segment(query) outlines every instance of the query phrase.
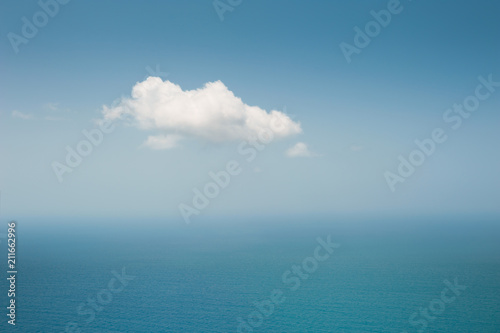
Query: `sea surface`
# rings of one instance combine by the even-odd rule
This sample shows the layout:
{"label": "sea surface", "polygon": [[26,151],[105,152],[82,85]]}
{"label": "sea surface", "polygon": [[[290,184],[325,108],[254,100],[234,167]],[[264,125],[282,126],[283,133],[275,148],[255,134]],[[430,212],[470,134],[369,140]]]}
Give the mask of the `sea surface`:
{"label": "sea surface", "polygon": [[[0,297],[3,310],[0,332],[217,332],[395,332],[483,332],[500,333],[500,220],[491,218],[378,219],[312,218],[257,218],[251,219],[201,219],[190,225],[176,224],[170,221],[70,219],[61,220],[18,220],[17,235],[16,327],[7,324],[7,285],[2,278]],[[311,273],[295,276],[301,286],[283,282],[283,275],[295,265],[301,268],[305,259]],[[313,260],[319,238],[326,240],[339,244],[325,260],[327,250],[320,248],[323,261]],[[458,290],[445,292],[447,303],[442,301],[442,292],[447,286],[445,281],[462,286]],[[3,238],[0,248],[5,253],[1,268],[6,277],[6,247]],[[269,303],[273,293],[280,293],[279,303]],[[116,277],[124,272],[127,277],[122,284]],[[260,313],[255,304],[268,304]],[[95,299],[94,310],[89,304]]]}

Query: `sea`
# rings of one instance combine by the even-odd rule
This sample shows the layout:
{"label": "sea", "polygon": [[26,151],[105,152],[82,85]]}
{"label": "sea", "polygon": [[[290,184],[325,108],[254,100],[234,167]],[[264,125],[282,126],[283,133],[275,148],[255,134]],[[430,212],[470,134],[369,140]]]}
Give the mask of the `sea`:
{"label": "sea", "polygon": [[8,323],[7,247],[5,238],[0,239],[2,279],[0,284],[1,332],[104,332],[177,332],[181,333],[266,332],[328,333],[341,332],[439,332],[466,333],[477,332],[500,333],[500,219],[491,217],[393,217],[389,218],[311,217],[226,217],[201,218],[188,225],[167,219],[29,218],[16,220],[16,245],[15,326]]}

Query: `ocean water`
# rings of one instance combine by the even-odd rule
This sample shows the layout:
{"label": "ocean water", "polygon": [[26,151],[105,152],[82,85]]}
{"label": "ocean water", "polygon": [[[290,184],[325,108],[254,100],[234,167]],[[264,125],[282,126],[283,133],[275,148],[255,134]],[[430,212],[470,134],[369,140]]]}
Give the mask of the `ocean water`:
{"label": "ocean water", "polygon": [[[0,330],[7,332],[238,332],[239,318],[247,324],[239,332],[491,332],[500,333],[500,221],[492,219],[443,219],[439,220],[395,219],[390,222],[379,220],[306,219],[278,220],[258,218],[254,221],[227,221],[223,223],[207,220],[188,226],[156,221],[58,221],[18,221],[18,271],[16,296],[17,326],[7,325],[7,318],[4,313]],[[323,261],[313,260],[319,237],[326,241],[328,234],[339,246]],[[290,272],[289,277],[295,277],[294,283],[282,281],[282,275],[296,265],[301,267],[305,258],[310,274],[301,269],[302,277]],[[447,290],[447,304],[440,296],[447,286],[445,280],[465,286],[453,293]],[[278,289],[282,293],[278,303],[270,303],[271,294]],[[128,278],[122,285],[112,271],[121,276],[123,268]],[[7,306],[6,292],[1,291],[1,305]],[[259,312],[254,302],[269,305]],[[8,286],[3,278],[0,287],[6,291]],[[87,302],[96,298],[95,309]],[[295,290],[291,290],[297,280],[301,283]],[[321,248],[323,259],[327,252]]]}

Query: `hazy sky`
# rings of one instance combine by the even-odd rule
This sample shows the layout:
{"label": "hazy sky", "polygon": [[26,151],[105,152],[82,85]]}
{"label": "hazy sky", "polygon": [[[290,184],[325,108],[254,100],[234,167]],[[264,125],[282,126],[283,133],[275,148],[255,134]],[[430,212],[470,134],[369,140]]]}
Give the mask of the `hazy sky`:
{"label": "hazy sky", "polygon": [[[0,6],[0,189],[2,193],[2,215],[14,218],[25,216],[163,217],[180,222],[179,204],[193,205],[194,188],[202,189],[211,179],[208,173],[226,169],[228,161],[235,160],[239,171],[198,216],[265,214],[281,215],[344,214],[499,214],[500,176],[499,87],[484,85],[484,80],[500,82],[500,3],[496,1],[391,1],[244,1],[219,16],[211,0],[199,1],[72,1],[47,8],[53,16],[36,14],[42,10],[37,1],[4,1]],[[61,183],[53,169],[54,160],[64,165],[68,146],[74,149],[85,137],[81,130],[91,131],[103,118],[113,119],[113,129],[71,173],[64,173]],[[399,154],[406,158],[418,147],[414,141],[430,138],[437,127],[445,137],[404,182],[389,186],[384,175],[388,171],[398,176]],[[285,122],[280,133],[248,162],[251,153],[241,154],[242,147],[273,120],[273,114]],[[375,10],[383,24],[369,24],[371,40],[356,35],[355,26],[365,32],[365,25],[376,18],[370,12]],[[470,102],[475,111],[458,113],[452,105]],[[357,46],[347,60],[339,44]],[[39,20],[36,33],[23,25]],[[382,11],[392,9],[390,23]]]}

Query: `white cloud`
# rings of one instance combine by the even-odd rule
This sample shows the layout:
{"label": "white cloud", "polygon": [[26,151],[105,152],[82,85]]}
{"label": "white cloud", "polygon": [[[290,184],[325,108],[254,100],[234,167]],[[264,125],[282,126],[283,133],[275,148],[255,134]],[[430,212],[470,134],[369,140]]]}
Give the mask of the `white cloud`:
{"label": "white cloud", "polygon": [[148,147],[152,149],[158,150],[165,149],[170,149],[175,147],[178,146],[178,140],[179,142],[182,138],[181,136],[173,134],[169,135],[166,135],[148,136],[147,140],[144,142],[143,146]]}
{"label": "white cloud", "polygon": [[[149,137],[145,146],[173,148],[182,137],[191,137],[212,142],[221,142],[252,139],[264,130],[272,129],[275,138],[281,138],[302,132],[300,123],[292,121],[285,113],[274,110],[268,112],[256,106],[250,106],[244,103],[237,97],[220,81],[206,83],[204,87],[194,90],[182,90],[180,86],[168,81],[163,81],[158,77],[148,77],[145,81],[136,83],[132,90],[131,97],[123,98],[110,107],[104,105],[102,111],[105,119],[116,120],[120,119],[128,122],[141,129],[158,131],[163,137]],[[177,135],[176,139],[172,139],[171,135]]]}
{"label": "white cloud", "polygon": [[286,155],[289,157],[310,157],[317,156],[317,154],[310,152],[306,144],[302,142],[298,142],[293,146],[286,151]]}
{"label": "white cloud", "polygon": [[26,120],[30,120],[34,119],[34,116],[31,114],[25,114],[17,110],[13,110],[11,116],[14,118],[18,118]]}

